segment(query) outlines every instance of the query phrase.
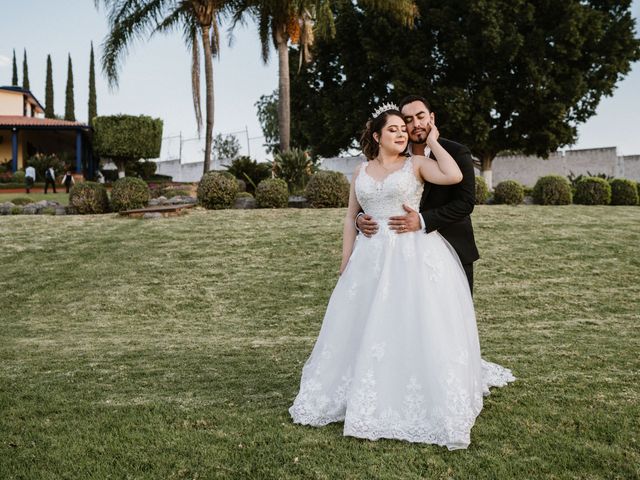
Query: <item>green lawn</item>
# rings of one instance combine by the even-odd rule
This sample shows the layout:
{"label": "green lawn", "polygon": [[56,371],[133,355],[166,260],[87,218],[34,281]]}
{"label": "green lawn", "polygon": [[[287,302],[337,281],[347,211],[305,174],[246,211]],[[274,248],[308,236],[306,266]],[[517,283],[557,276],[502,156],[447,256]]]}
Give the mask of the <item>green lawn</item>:
{"label": "green lawn", "polygon": [[2,190],[0,190],[0,203],[9,202],[16,198],[28,198],[35,202],[42,200],[56,201],[63,205],[68,205],[69,194],[65,193],[64,187],[57,190],[58,194],[50,193],[46,194],[42,193],[34,193],[26,194],[26,192],[16,193],[2,193]]}
{"label": "green lawn", "polygon": [[640,207],[598,207],[480,206],[473,215],[482,260],[476,264],[476,302],[483,357],[512,368],[519,381],[490,395],[473,431],[469,450],[452,452],[440,447],[385,440],[374,442],[342,437],[340,424],[318,429],[291,424],[287,410],[297,391],[301,368],[312,347],[339,267],[343,210],[194,211],[184,217],[144,221],[105,216],[17,216],[0,218],[0,329],[0,479],[91,478],[206,479],[210,478],[427,479],[565,479],[640,478],[640,314]]}

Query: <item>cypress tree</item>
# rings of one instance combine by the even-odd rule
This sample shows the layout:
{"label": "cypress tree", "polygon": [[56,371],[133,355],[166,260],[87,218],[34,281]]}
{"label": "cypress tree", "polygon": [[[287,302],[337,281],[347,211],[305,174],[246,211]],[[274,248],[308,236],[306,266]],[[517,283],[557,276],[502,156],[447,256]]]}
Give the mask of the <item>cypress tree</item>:
{"label": "cypress tree", "polygon": [[69,53],[68,60],[68,71],[66,88],[65,109],[64,120],[75,121],[74,93],[73,78],[72,65],[72,61]]}
{"label": "cypress tree", "polygon": [[52,75],[52,64],[50,54],[47,57],[46,83],[45,90],[45,118],[55,118],[54,109],[54,95]]}
{"label": "cypress tree", "polygon": [[89,77],[89,88],[88,111],[88,119],[87,123],[91,125],[93,120],[97,115],[97,101],[95,79],[95,71],[94,56],[93,43],[91,42],[90,58]]}
{"label": "cypress tree", "polygon": [[30,86],[28,74],[28,69],[27,58],[26,49],[24,50],[23,63],[23,88],[26,90],[30,90]]}
{"label": "cypress tree", "polygon": [[16,60],[15,49],[13,51],[13,60],[12,81],[12,86],[18,86],[18,79],[17,64]]}

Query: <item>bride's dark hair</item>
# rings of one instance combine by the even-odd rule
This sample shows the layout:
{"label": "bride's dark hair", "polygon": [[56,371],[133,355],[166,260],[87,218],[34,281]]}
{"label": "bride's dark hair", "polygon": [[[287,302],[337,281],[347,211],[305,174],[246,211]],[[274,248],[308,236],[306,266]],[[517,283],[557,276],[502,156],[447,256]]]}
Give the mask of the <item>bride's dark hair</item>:
{"label": "bride's dark hair", "polygon": [[376,117],[367,121],[364,131],[362,133],[360,140],[360,145],[363,153],[369,161],[377,157],[379,152],[379,144],[373,137],[374,133],[377,133],[380,137],[383,127],[386,125],[388,116],[396,116],[403,118],[401,112],[394,109],[385,111]]}

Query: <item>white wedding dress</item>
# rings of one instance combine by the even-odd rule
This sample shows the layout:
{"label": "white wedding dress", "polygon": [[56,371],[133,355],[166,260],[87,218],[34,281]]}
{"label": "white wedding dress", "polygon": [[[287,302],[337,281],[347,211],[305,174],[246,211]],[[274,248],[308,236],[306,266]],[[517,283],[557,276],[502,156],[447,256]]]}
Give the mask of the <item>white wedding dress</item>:
{"label": "white wedding dress", "polygon": [[503,386],[515,379],[508,369],[481,359],[474,307],[467,280],[457,255],[445,239],[437,232],[426,234],[422,231],[398,234],[388,229],[386,221],[391,215],[404,215],[403,202],[418,210],[424,184],[414,175],[412,162],[409,157],[401,168],[379,182],[369,176],[364,163],[356,180],[355,188],[360,207],[379,222],[379,232],[370,238],[358,234],[348,266],[339,279],[329,302],[318,339],[303,369],[300,390],[289,411],[295,423],[317,426],[344,420],[344,435],[372,439],[387,438],[442,445],[452,449],[466,448],[470,442],[470,431],[483,405],[483,395],[488,395],[490,386]]}

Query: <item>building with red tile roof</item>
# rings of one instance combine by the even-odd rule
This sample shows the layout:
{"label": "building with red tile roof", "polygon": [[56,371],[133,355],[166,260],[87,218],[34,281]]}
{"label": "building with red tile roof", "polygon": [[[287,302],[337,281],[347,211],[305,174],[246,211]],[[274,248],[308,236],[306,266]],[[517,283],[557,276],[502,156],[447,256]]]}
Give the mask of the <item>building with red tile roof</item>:
{"label": "building with red tile roof", "polygon": [[76,160],[69,163],[74,163],[76,173],[82,173],[86,176],[93,176],[95,168],[92,156],[91,141],[91,129],[89,125],[78,122],[49,118],[44,118],[44,109],[40,103],[30,91],[16,86],[5,86],[0,88],[0,162],[11,161],[12,172],[26,168],[26,160],[37,153],[54,154],[60,156],[67,156]]}

